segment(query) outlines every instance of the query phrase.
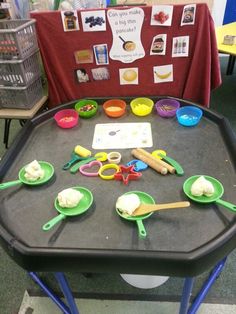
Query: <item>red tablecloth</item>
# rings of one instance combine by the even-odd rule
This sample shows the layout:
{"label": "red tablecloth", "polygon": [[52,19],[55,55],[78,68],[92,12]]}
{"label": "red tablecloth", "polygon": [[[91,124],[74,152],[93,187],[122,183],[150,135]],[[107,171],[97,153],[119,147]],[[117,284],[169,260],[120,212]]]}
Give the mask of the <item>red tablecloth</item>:
{"label": "red tablecloth", "polygon": [[[75,51],[91,48],[96,44],[102,44],[107,43],[109,49],[112,44],[112,33],[108,21],[106,31],[96,32],[83,32],[80,11],[78,11],[80,31],[64,32],[60,12],[56,11],[32,13],[31,17],[36,19],[37,34],[42,57],[49,85],[49,98],[51,107],[73,100],[86,97],[108,97],[166,95],[190,100],[209,107],[210,91],[221,84],[220,68],[213,20],[206,4],[197,4],[195,24],[191,25],[180,26],[183,5],[174,5],[172,26],[150,26],[151,12],[152,8],[148,6],[142,7],[145,15],[141,36],[142,42],[146,53],[145,57],[128,64],[110,59],[108,68],[112,77],[107,81],[92,81],[85,83],[77,83],[74,71],[80,68],[85,68],[87,72],[91,74],[91,69],[99,67],[94,63],[82,64],[76,64],[74,56]],[[158,84],[153,82],[153,66],[166,64],[173,64],[174,81]],[[189,36],[189,57],[172,58],[172,38],[178,36]],[[139,85],[120,85],[119,78],[119,69],[129,67],[139,67]],[[163,33],[167,34],[166,56],[149,55],[150,49],[153,37]]]}

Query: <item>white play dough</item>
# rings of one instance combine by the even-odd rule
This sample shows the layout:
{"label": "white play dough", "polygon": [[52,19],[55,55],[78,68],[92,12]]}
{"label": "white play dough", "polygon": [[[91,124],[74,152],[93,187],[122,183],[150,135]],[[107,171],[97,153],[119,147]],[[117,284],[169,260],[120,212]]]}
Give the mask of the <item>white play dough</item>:
{"label": "white play dough", "polygon": [[204,195],[208,197],[211,197],[214,193],[214,187],[213,185],[210,181],[206,180],[205,179],[204,190]]}
{"label": "white play dough", "polygon": [[211,197],[214,193],[214,187],[212,183],[203,176],[201,176],[192,184],[191,189],[191,194],[194,196],[200,196],[204,195],[208,197]]}
{"label": "white play dough", "polygon": [[25,167],[25,172],[24,176],[27,180],[31,181],[35,181],[44,177],[44,171],[40,165],[37,160],[34,160]]}
{"label": "white play dough", "polygon": [[77,206],[82,198],[83,198],[83,194],[79,191],[76,190],[72,188],[68,188],[68,189],[63,190],[60,192],[58,194],[57,198],[60,206],[64,208],[72,208]]}
{"label": "white play dough", "polygon": [[141,203],[139,198],[136,194],[132,193],[130,194],[128,194],[120,196],[117,200],[116,204],[116,208],[120,210],[121,212],[126,213],[130,215],[134,212],[136,208],[140,206],[140,202]]}

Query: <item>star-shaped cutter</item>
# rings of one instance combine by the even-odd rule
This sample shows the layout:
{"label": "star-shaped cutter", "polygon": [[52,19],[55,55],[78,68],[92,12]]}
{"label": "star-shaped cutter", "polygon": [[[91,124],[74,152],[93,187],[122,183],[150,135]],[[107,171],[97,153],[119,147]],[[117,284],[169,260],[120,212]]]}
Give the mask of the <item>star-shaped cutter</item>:
{"label": "star-shaped cutter", "polygon": [[134,171],[134,165],[127,166],[121,165],[119,165],[120,170],[114,174],[114,178],[115,180],[124,181],[122,182],[126,185],[128,184],[130,180],[136,180],[138,179],[143,175],[139,172]]}

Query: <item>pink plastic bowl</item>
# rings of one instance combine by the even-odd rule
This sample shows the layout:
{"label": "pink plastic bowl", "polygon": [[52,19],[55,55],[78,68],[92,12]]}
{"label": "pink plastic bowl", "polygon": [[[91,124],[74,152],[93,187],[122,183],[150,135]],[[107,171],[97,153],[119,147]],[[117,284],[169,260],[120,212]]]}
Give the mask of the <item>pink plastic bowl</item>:
{"label": "pink plastic bowl", "polygon": [[58,126],[62,128],[71,128],[77,125],[78,123],[78,113],[76,110],[72,109],[65,109],[57,112],[54,116],[55,121],[56,121]]}
{"label": "pink plastic bowl", "polygon": [[162,99],[158,101],[157,101],[155,105],[156,110],[159,116],[167,118],[175,116],[176,114],[177,109],[180,107],[180,103],[177,100],[173,99]]}

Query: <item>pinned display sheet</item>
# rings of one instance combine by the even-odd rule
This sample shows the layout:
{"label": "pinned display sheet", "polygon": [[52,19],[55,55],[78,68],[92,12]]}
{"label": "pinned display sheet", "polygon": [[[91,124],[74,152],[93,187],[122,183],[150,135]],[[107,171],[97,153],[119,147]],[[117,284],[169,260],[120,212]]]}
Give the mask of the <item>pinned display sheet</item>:
{"label": "pinned display sheet", "polygon": [[145,57],[145,52],[141,40],[141,32],[143,24],[144,18],[144,13],[143,9],[135,7],[136,8],[132,8],[123,10],[116,10],[112,9],[108,10],[107,14],[109,23],[112,31],[113,41],[112,46],[110,50],[110,58],[114,60],[118,60],[124,63],[131,63],[138,59]]}
{"label": "pinned display sheet", "polygon": [[146,147],[152,147],[153,145],[151,126],[151,123],[114,123],[100,124],[96,124],[94,132],[92,147],[94,149],[120,149],[141,147],[145,148]]}

